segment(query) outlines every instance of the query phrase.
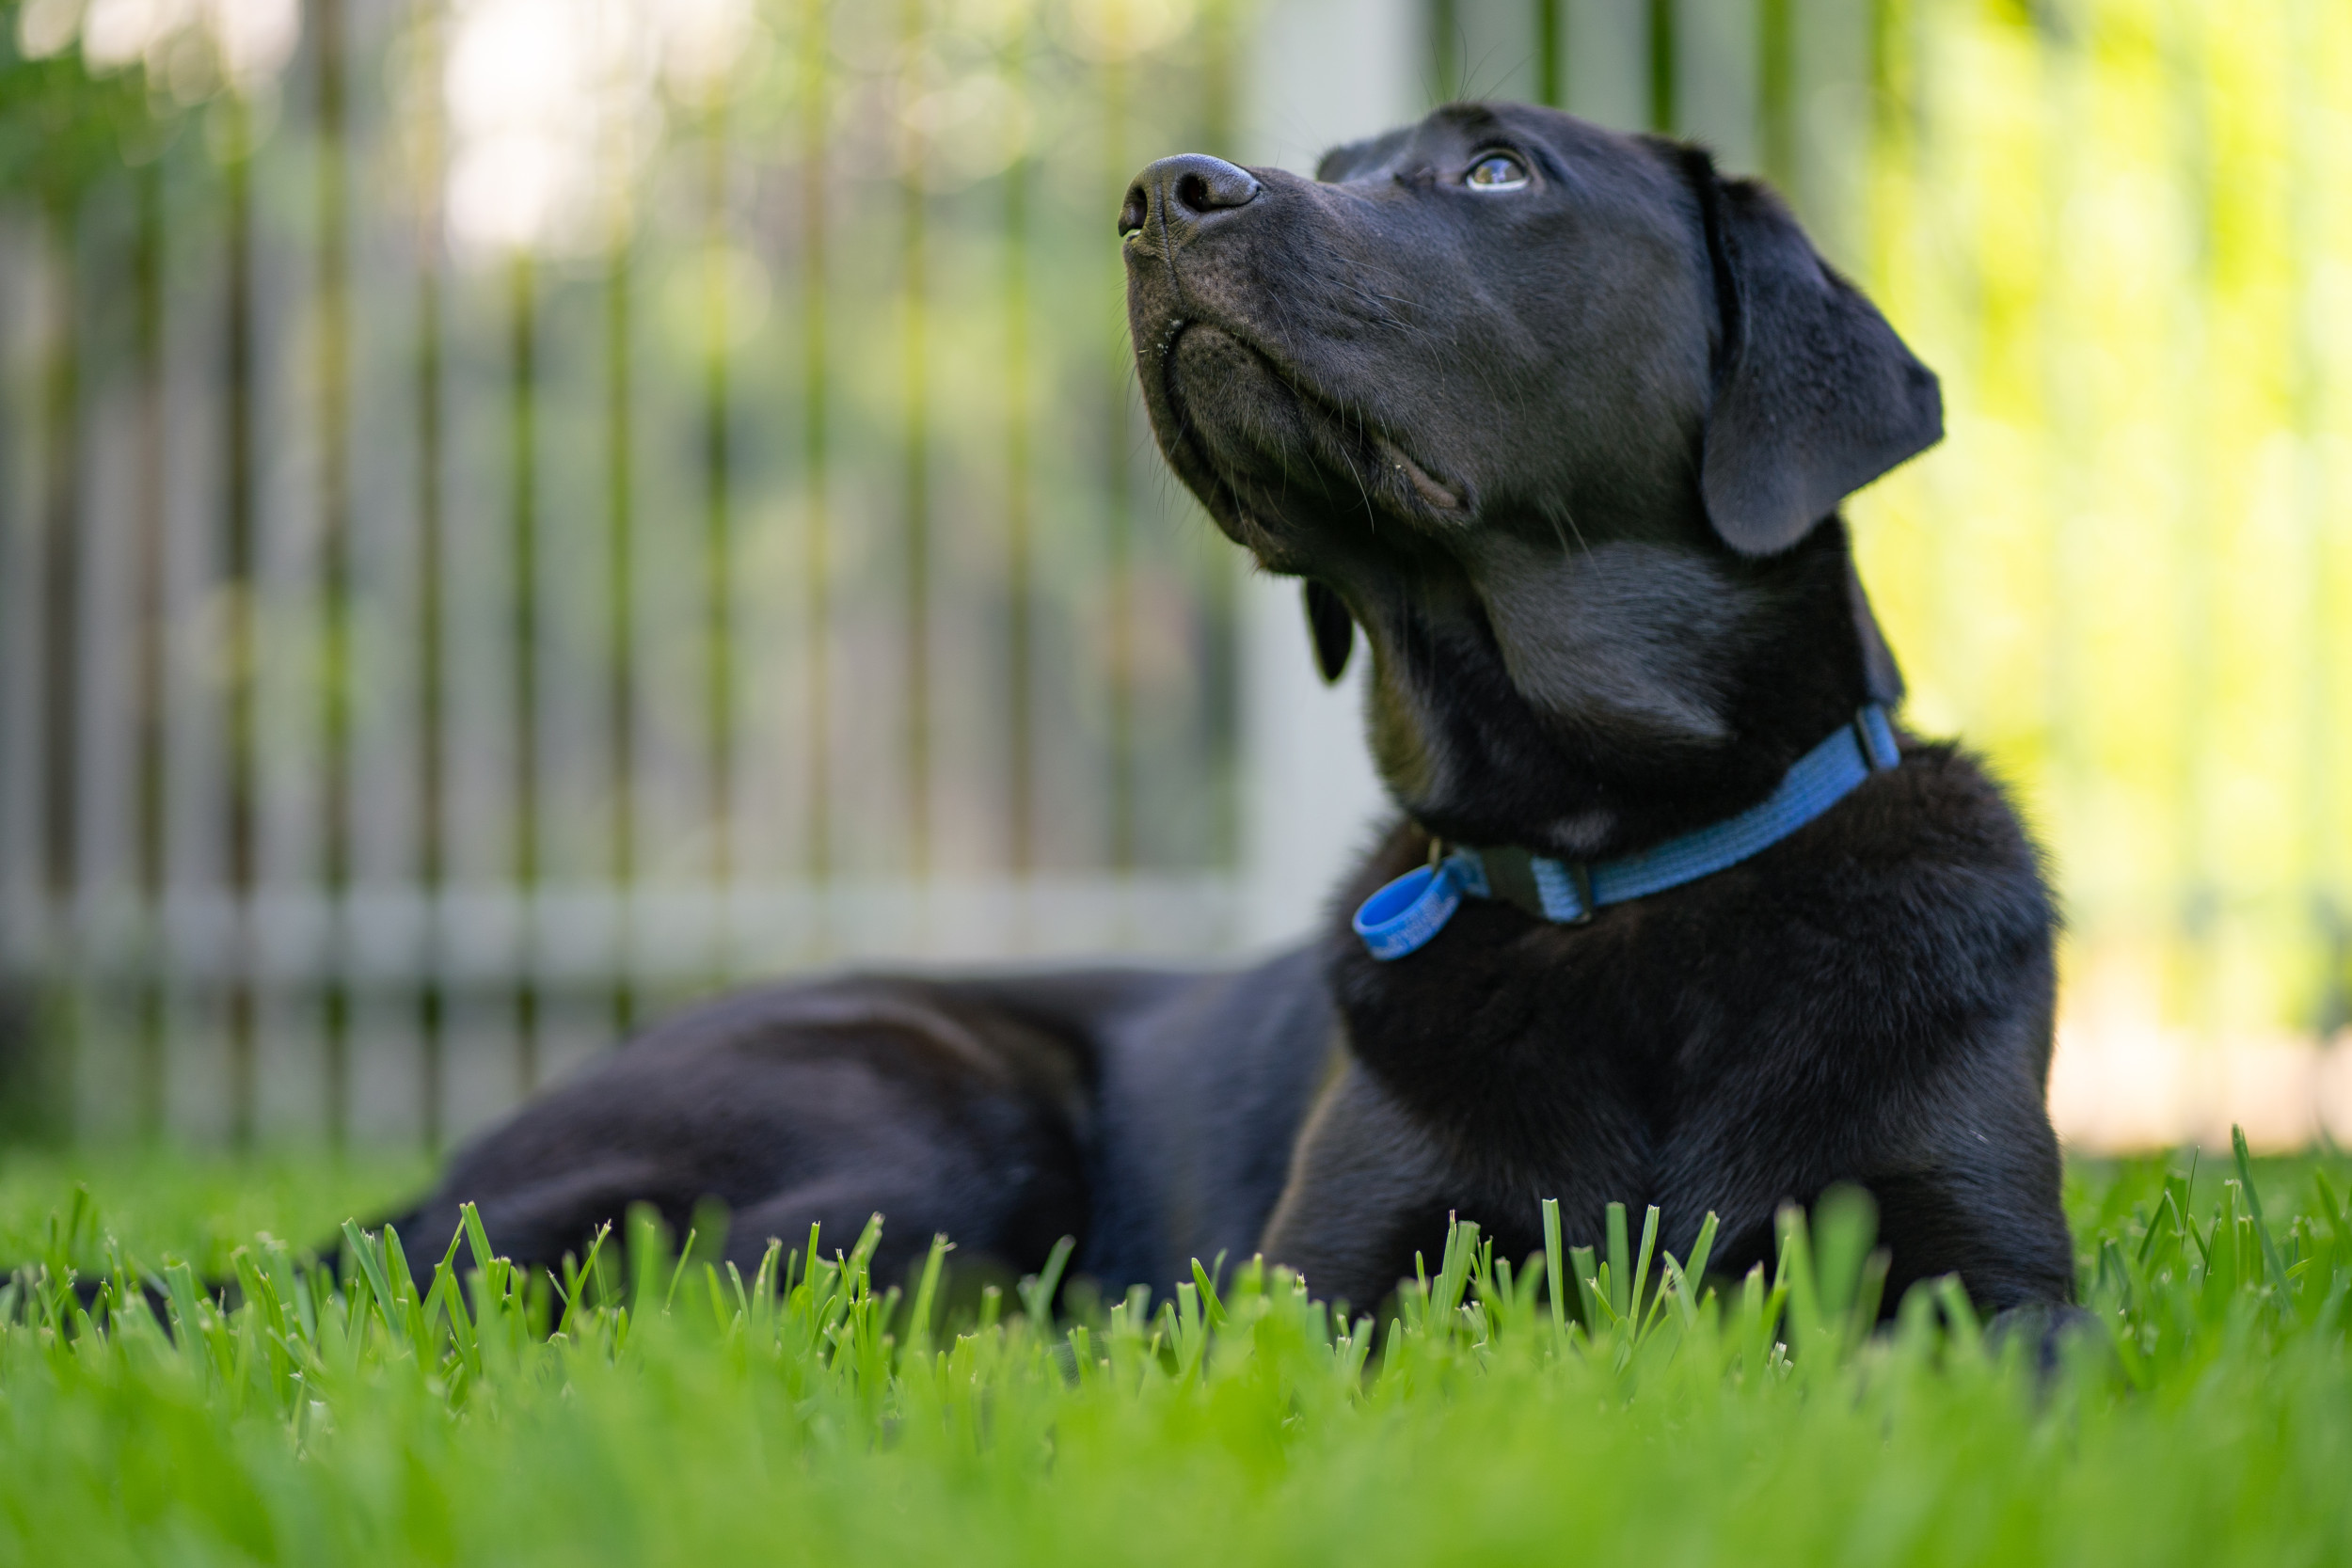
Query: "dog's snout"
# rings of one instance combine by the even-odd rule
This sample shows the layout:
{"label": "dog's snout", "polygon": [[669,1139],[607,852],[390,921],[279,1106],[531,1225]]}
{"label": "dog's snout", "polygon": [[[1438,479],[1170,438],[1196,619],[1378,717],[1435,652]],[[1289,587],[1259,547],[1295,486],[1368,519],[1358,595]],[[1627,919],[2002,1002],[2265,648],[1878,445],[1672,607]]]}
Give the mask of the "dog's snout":
{"label": "dog's snout", "polygon": [[1143,170],[1126,193],[1119,221],[1122,236],[1149,229],[1173,239],[1183,239],[1220,214],[1248,205],[1261,192],[1260,182],[1243,168],[1207,154],[1185,154],[1161,159]]}

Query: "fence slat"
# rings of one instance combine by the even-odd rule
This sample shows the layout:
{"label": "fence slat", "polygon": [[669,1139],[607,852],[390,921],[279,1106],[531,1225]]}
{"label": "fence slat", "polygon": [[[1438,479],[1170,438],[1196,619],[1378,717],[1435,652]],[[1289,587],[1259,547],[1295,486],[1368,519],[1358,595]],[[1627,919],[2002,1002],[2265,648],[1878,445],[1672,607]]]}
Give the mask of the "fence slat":
{"label": "fence slat", "polygon": [[443,67],[444,26],[437,0],[421,0],[409,12],[417,72],[426,86],[417,93],[414,116],[416,202],[416,327],[408,357],[414,404],[416,574],[416,815],[414,872],[429,919],[413,942],[419,971],[415,1003],[419,1047],[418,1119],[421,1140],[429,1149],[442,1145],[446,1080],[447,996],[440,979],[446,958],[436,915],[444,893],[449,862],[445,577],[443,319],[442,270],[445,241],[440,193],[446,177],[443,114],[437,85]]}
{"label": "fence slat", "polygon": [[323,633],[320,680],[323,816],[321,879],[329,900],[335,952],[322,1002],[320,1024],[325,1063],[325,1119],[329,1144],[340,1148],[347,1134],[350,1093],[350,998],[342,981],[342,903],[352,880],[352,546],[350,258],[345,71],[346,43],[342,0],[312,0],[317,226],[315,334]]}

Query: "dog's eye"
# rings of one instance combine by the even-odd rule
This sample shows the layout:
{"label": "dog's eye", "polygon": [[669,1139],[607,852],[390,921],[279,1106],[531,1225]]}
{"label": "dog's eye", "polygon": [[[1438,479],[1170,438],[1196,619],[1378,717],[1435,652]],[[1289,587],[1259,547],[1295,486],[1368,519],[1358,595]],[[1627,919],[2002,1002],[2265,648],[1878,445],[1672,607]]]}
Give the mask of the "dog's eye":
{"label": "dog's eye", "polygon": [[1530,179],[1526,166],[1515,156],[1498,152],[1485,155],[1470,169],[1466,182],[1473,187],[1487,189],[1505,189],[1524,186]]}

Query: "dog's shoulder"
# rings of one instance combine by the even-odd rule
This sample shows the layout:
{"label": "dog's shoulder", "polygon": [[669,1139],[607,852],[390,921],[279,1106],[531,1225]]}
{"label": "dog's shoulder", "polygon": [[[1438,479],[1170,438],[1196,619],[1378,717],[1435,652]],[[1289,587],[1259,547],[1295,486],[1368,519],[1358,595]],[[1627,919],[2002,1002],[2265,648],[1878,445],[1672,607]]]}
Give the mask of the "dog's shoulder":
{"label": "dog's shoulder", "polygon": [[1953,742],[1907,742],[1899,768],[1872,776],[1838,809],[1820,820],[1822,841],[1807,858],[1821,887],[1849,883],[1859,896],[1957,901],[1992,921],[2045,931],[2055,919],[2042,856],[2008,791],[1979,758]]}
{"label": "dog's shoulder", "polygon": [[1910,742],[1899,768],[1877,775],[1756,869],[1774,883],[1770,900],[1784,916],[1783,947],[1803,950],[1815,983],[1825,966],[1846,982],[1863,984],[1902,1011],[2005,1010],[2047,986],[2050,947],[2059,922],[2041,852],[2005,788],[1981,760],[1955,744]]}
{"label": "dog's shoulder", "polygon": [[1851,852],[1889,861],[1972,865],[2040,878],[2041,857],[2008,791],[1979,757],[1954,742],[1906,740],[1899,767],[1873,776],[1856,793],[1839,826]]}

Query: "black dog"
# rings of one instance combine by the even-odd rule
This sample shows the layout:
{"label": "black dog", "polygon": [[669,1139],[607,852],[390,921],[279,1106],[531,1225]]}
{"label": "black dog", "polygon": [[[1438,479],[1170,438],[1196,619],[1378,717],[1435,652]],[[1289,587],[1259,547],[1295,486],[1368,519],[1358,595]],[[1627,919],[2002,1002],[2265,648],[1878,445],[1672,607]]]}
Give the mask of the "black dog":
{"label": "black dog", "polygon": [[1152,165],[1120,214],[1140,380],[1164,452],[1222,529],[1273,572],[1302,576],[1326,673],[1337,674],[1360,626],[1375,658],[1369,722],[1379,768],[1404,816],[1342,895],[1327,940],[1246,973],[1207,978],[1119,972],[994,980],[845,979],[739,996],[676,1019],[475,1141],[406,1227],[446,1237],[465,1198],[518,1260],[548,1263],[636,1199],[679,1222],[706,1196],[730,1206],[739,1254],[821,1221],[843,1243],[873,1210],[887,1213],[886,1270],[947,1230],[965,1250],[1029,1270],[1063,1233],[1082,1238],[1078,1267],[1111,1288],[1180,1279],[1191,1259],[1256,1252],[1300,1268],[1318,1295],[1375,1302],[1440,1242],[1449,1211],[1483,1221],[1515,1253],[1535,1248],[1539,1198],[1558,1197],[1571,1242],[1597,1243],[1610,1199],[1661,1207],[1666,1245],[1684,1250],[1708,1210],[1723,1218],[1718,1267],[1737,1273],[1768,1254],[1775,1207],[1852,1180],[1877,1196],[1894,1301],[1908,1281],[1956,1271],[1984,1309],[2068,1300],[2073,1274],[2043,1090],[2051,1041],[2053,915],[2032,846],[1999,792],[1966,756],[1885,729],[1900,683],[1853,575],[1840,499],[1940,437],[1938,385],[1759,184],[1720,179],[1701,151],[1524,107],[1451,105],[1414,127],[1331,153],[1314,182],[1192,155]]}

